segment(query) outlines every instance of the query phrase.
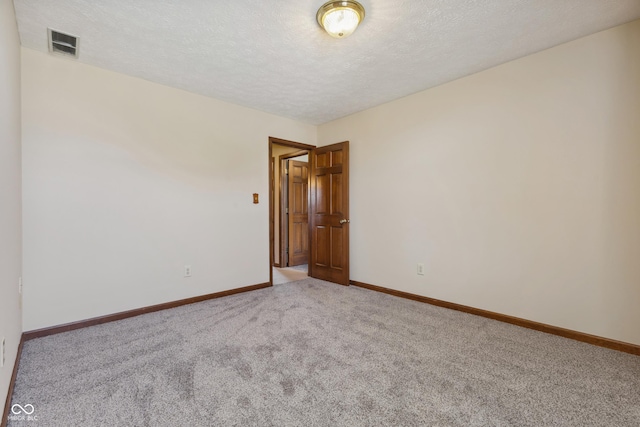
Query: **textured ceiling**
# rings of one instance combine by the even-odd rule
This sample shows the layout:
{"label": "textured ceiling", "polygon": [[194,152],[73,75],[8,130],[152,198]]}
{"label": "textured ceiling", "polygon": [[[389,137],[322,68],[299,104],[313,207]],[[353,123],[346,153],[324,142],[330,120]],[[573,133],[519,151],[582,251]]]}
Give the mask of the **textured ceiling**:
{"label": "textured ceiling", "polygon": [[29,48],[47,52],[47,27],[80,36],[80,51],[78,61],[222,100],[313,124],[319,124],[354,113],[565,42],[640,18],[640,0],[360,0],[366,10],[366,18],[354,35],[341,40],[330,37],[320,29],[315,20],[315,13],[325,0],[101,0],[14,0],[22,45]]}

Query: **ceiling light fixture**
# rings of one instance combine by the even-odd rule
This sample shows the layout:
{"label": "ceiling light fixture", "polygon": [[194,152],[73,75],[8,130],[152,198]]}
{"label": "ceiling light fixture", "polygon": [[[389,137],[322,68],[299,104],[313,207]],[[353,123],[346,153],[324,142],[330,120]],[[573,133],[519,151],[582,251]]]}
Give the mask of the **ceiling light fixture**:
{"label": "ceiling light fixture", "polygon": [[353,33],[358,26],[360,22],[364,19],[365,13],[364,7],[358,2],[351,0],[343,1],[330,1],[321,6],[317,13],[317,20],[320,26],[330,35],[335,38],[343,38],[348,36]]}

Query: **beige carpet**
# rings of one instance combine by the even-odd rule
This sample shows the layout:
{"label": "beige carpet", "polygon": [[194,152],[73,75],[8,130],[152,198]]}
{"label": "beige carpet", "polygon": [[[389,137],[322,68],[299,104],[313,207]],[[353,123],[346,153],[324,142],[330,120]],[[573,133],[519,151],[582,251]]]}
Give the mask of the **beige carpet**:
{"label": "beige carpet", "polygon": [[12,403],[30,409],[39,421],[10,420],[9,426],[87,427],[94,426],[349,426],[625,426],[640,427],[640,357],[634,356],[483,318],[354,287],[346,287],[311,278],[25,342]]}

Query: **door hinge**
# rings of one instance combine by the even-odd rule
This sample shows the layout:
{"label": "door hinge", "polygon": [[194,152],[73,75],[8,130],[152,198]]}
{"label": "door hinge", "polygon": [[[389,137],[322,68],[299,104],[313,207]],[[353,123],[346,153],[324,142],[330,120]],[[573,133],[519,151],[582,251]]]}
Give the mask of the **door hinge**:
{"label": "door hinge", "polygon": [[289,170],[287,169],[285,169],[285,174],[288,175],[289,174]]}
{"label": "door hinge", "polygon": [[289,213],[289,209],[287,208],[285,208],[285,213],[288,214]]}

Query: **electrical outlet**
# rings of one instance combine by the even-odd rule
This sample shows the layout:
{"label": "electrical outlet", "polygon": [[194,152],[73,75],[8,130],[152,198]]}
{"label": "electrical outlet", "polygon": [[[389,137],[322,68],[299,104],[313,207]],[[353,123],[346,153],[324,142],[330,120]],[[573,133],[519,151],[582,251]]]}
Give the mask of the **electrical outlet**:
{"label": "electrical outlet", "polygon": [[192,273],[191,266],[189,265],[185,265],[184,268],[184,277],[191,277]]}
{"label": "electrical outlet", "polygon": [[425,273],[425,267],[423,263],[419,263],[418,265],[417,263],[417,275],[424,275]]}
{"label": "electrical outlet", "polygon": [[0,355],[1,353],[0,360],[0,367],[4,367],[5,361],[5,350],[6,344],[5,339],[3,336],[0,346],[1,346]]}

